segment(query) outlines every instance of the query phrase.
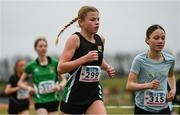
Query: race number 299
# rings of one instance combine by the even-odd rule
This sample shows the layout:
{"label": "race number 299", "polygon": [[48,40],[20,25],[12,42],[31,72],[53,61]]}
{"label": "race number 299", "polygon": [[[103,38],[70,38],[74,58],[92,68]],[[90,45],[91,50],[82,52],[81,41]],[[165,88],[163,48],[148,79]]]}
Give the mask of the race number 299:
{"label": "race number 299", "polygon": [[80,72],[80,77],[79,81],[86,82],[98,82],[100,78],[101,68],[98,66],[82,66],[81,73]]}

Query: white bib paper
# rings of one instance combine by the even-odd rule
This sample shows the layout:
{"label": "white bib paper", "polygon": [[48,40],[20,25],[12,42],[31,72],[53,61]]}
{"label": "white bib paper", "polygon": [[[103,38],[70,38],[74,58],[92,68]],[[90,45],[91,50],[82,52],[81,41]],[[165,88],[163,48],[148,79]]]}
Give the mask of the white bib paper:
{"label": "white bib paper", "polygon": [[100,79],[101,68],[98,66],[82,66],[81,72],[80,75],[79,81],[86,82],[98,82]]}
{"label": "white bib paper", "polygon": [[39,89],[39,93],[42,94],[49,93],[53,92],[53,87],[55,86],[55,82],[50,80],[48,81],[44,81],[40,83],[38,89]]}
{"label": "white bib paper", "polygon": [[20,99],[25,99],[29,98],[29,94],[28,90],[24,89],[19,89],[17,92],[17,99],[22,100]]}
{"label": "white bib paper", "polygon": [[164,106],[166,102],[166,92],[162,90],[147,90],[145,91],[144,100],[144,104],[150,106]]}

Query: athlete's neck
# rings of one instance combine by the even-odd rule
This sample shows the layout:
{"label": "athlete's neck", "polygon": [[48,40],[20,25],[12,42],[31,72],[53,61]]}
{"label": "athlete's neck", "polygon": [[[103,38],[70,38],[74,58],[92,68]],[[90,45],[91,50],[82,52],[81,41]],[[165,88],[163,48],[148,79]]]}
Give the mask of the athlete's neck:
{"label": "athlete's neck", "polygon": [[24,73],[23,72],[17,71],[17,73],[16,73],[18,77],[22,77],[20,76]]}
{"label": "athlete's neck", "polygon": [[81,32],[80,32],[83,37],[89,41],[94,43],[95,42],[94,38],[94,34],[90,33],[88,33],[82,30]]}
{"label": "athlete's neck", "polygon": [[147,57],[150,59],[155,60],[159,62],[163,61],[164,57],[163,58],[162,52],[152,51],[153,50],[148,50]]}
{"label": "athlete's neck", "polygon": [[47,65],[48,63],[48,61],[47,56],[38,56],[38,58],[40,65]]}

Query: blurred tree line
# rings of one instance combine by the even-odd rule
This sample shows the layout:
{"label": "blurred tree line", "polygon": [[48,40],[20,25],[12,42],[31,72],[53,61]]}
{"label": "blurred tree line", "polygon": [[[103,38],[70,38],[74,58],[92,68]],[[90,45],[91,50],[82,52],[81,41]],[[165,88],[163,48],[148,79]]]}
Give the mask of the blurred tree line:
{"label": "blurred tree line", "polygon": [[[109,64],[110,62],[110,64],[115,67],[117,73],[115,74],[118,76],[127,76],[129,72],[133,58],[139,53],[127,53],[121,54],[123,53],[118,53],[116,54],[105,54],[105,58]],[[7,58],[0,60],[0,83],[6,83],[8,80],[10,76],[13,72],[13,68],[16,61],[18,59],[22,58],[27,60],[27,62],[33,59],[33,58],[29,56],[25,57],[21,56],[13,56],[15,57]],[[175,56],[176,58],[175,71],[178,72],[180,71],[180,52],[178,52]],[[59,56],[54,54],[51,55],[49,55],[58,59]],[[107,74],[103,72],[102,74],[104,74],[101,76],[106,76]]]}

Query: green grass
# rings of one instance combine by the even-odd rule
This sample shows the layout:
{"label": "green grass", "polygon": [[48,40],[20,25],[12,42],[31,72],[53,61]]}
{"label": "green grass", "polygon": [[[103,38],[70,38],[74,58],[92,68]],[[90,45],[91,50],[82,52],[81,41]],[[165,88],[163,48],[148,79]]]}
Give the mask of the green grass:
{"label": "green grass", "polygon": [[4,83],[0,83],[0,92],[3,92],[6,84]]}
{"label": "green grass", "polygon": [[[108,108],[106,109],[108,114],[133,114],[134,113],[134,109],[132,108],[128,109],[130,108],[127,109],[119,108]],[[0,114],[7,114],[7,109],[0,109]],[[175,108],[174,107],[173,112],[175,112],[177,115],[180,108]],[[35,114],[36,113],[34,109],[30,109],[30,114]]]}
{"label": "green grass", "polygon": [[[112,78],[101,80],[101,84],[103,87],[105,95],[104,93],[104,95],[105,105],[108,106],[117,106],[126,105],[130,105],[134,104],[132,102],[132,95],[131,93],[126,91],[125,86],[126,88],[127,77],[115,77],[113,78]],[[106,94],[108,91],[109,93],[109,94],[107,97]]]}
{"label": "green grass", "polygon": [[1,107],[0,112],[0,114],[7,114],[7,109],[2,109]]}
{"label": "green grass", "polygon": [[[133,109],[124,109],[115,108],[111,109],[106,109],[108,114],[133,114]],[[7,114],[7,109],[1,109],[0,112],[0,114]],[[36,114],[35,110],[34,109],[30,109],[29,113],[30,111],[30,114]]]}
{"label": "green grass", "polygon": [[[0,115],[3,114],[8,114],[7,109],[8,108],[2,108],[4,109],[0,109]],[[30,109],[29,113],[31,114],[35,114],[36,113],[34,109]]]}
{"label": "green grass", "polygon": [[[127,77],[115,77],[113,78],[109,78],[101,80],[101,82],[100,82],[103,87],[104,90],[108,90],[110,94],[104,95],[104,98],[105,106],[125,106],[123,105],[131,106],[133,105],[132,98],[132,97],[131,93],[130,93],[125,90],[127,79]],[[133,108],[128,109],[118,108],[108,108],[106,109],[108,114],[133,114]],[[0,108],[0,114],[7,114],[7,108],[4,109]],[[30,114],[35,114],[35,110],[34,109],[30,109]],[[5,85],[6,84],[0,84],[0,89],[3,89]],[[176,79],[180,79],[180,74],[176,74]],[[175,113],[178,113],[178,109],[180,108],[174,108]]]}
{"label": "green grass", "polygon": [[112,108],[110,109],[106,109],[108,114],[133,114],[134,112],[134,110],[132,109],[124,109],[116,108]]}

